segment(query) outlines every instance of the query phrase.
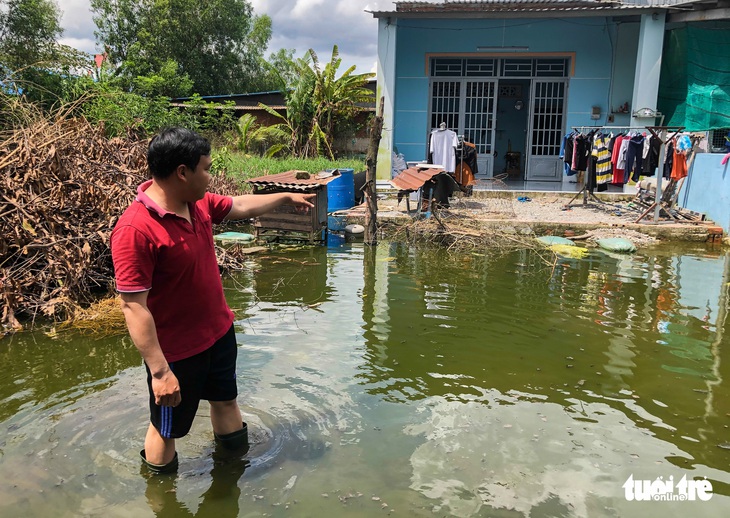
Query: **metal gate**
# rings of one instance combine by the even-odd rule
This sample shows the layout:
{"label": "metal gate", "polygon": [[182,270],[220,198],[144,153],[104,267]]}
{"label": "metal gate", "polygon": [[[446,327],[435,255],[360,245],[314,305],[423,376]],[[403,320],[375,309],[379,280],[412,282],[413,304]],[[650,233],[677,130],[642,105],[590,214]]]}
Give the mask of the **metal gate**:
{"label": "metal gate", "polygon": [[465,79],[447,80],[437,80],[433,79],[431,89],[430,132],[439,127],[440,123],[445,122],[448,128],[464,136],[465,140],[476,145],[479,176],[491,176],[493,163],[494,129],[494,124],[496,112],[496,80],[469,80]]}
{"label": "metal gate", "polygon": [[567,82],[563,80],[539,80],[535,79],[532,83],[531,98],[531,110],[527,159],[527,170],[526,179],[536,181],[562,181],[562,171],[559,155],[561,140],[564,133],[564,112],[567,89]]}
{"label": "metal gate", "polygon": [[429,133],[438,128],[443,121],[448,128],[458,133],[460,115],[462,83],[460,80],[432,80],[431,97],[431,113]]}
{"label": "metal gate", "polygon": [[463,132],[465,140],[475,144],[477,153],[478,176],[484,176],[491,177],[493,169],[494,131],[494,124],[496,112],[496,101],[495,97],[496,87],[496,81],[478,81],[470,80],[465,82],[465,103]]}

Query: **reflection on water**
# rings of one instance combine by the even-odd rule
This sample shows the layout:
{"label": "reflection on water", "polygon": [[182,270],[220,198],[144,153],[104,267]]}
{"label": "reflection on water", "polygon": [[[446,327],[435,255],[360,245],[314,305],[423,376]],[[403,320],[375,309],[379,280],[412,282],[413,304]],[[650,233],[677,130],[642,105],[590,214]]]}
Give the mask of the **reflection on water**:
{"label": "reflection on water", "polygon": [[[138,354],[126,338],[21,335],[0,341],[0,358],[7,374],[0,379],[0,422],[5,432],[0,441],[0,516],[260,516],[314,515],[367,516],[386,513],[421,516],[725,516],[730,502],[730,393],[726,361],[728,256],[712,249],[651,251],[627,257],[596,252],[581,260],[565,260],[550,268],[528,251],[492,260],[478,253],[456,254],[384,242],[373,248],[355,244],[293,251],[250,259],[245,272],[226,282],[226,295],[237,314],[239,399],[255,440],[246,465],[216,463],[207,407],[203,405],[189,437],[179,442],[180,470],[176,477],[149,481],[140,475],[138,453],[146,425],[144,376]],[[711,480],[715,496],[708,502],[627,502],[622,486],[631,474],[635,480],[680,479],[684,476]]]}

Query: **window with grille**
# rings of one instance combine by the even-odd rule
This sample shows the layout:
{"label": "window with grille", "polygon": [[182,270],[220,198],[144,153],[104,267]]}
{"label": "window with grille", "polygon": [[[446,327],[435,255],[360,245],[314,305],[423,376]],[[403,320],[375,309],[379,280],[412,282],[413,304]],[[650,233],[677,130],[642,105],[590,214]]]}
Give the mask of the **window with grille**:
{"label": "window with grille", "polygon": [[461,81],[445,81],[439,80],[432,83],[431,102],[431,129],[438,128],[441,123],[445,122],[447,127],[456,131],[459,126],[459,119],[461,95]]}
{"label": "window with grille", "polygon": [[501,75],[504,77],[533,77],[533,70],[534,60],[530,59],[502,59],[502,71]]}
{"label": "window with grille", "polygon": [[431,60],[431,76],[448,77],[460,77],[464,75],[463,68],[464,60],[457,58],[441,58],[435,59],[435,58]]}
{"label": "window with grille", "polygon": [[534,77],[569,77],[569,58],[468,58],[438,57],[430,59],[430,76],[435,77],[519,77],[525,78]]}
{"label": "window with grille", "polygon": [[710,150],[712,152],[730,152],[730,143],[728,140],[730,137],[730,128],[723,128],[721,129],[712,130],[708,132],[708,138]]}
{"label": "window with grille", "polygon": [[496,59],[489,59],[469,58],[464,60],[465,64],[465,76],[470,77],[487,77],[496,75],[497,66]]}

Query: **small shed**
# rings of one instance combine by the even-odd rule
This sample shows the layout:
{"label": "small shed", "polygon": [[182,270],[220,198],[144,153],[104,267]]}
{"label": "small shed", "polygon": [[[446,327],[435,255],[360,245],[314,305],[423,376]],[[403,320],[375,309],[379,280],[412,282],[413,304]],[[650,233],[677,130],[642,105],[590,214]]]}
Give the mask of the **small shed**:
{"label": "small shed", "polygon": [[253,178],[247,181],[252,185],[254,194],[265,194],[285,192],[294,192],[315,193],[316,197],[312,201],[314,207],[305,213],[298,211],[295,207],[288,205],[283,205],[257,218],[254,224],[257,239],[264,240],[275,240],[280,238],[305,240],[311,243],[324,240],[326,236],[327,224],[327,209],[328,205],[327,184],[338,177],[339,173],[324,173],[313,174],[303,171],[292,170],[286,172]]}

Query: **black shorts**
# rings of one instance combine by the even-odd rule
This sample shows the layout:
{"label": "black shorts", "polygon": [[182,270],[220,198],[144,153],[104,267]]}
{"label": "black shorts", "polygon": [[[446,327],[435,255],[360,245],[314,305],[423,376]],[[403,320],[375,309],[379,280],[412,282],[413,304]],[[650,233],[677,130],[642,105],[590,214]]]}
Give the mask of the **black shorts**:
{"label": "black shorts", "polygon": [[237,387],[235,370],[237,354],[236,338],[233,324],[228,332],[208,349],[192,357],[176,361],[169,364],[179,383],[181,394],[181,403],[175,407],[155,405],[155,398],[151,386],[151,372],[145,363],[149,395],[150,421],[163,438],[179,438],[185,436],[190,430],[199,405],[200,400],[217,401],[229,401],[237,398]]}

